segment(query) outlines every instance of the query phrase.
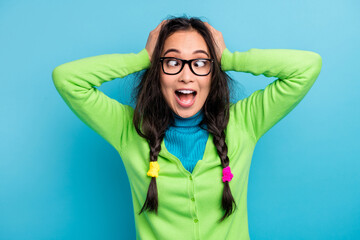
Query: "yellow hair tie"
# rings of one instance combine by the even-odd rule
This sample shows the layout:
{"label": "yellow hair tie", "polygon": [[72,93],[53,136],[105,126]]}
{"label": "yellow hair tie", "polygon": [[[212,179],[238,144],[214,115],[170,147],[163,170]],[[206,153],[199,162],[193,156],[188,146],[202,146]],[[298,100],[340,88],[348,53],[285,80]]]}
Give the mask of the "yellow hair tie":
{"label": "yellow hair tie", "polygon": [[158,177],[158,173],[160,169],[159,165],[157,161],[150,161],[150,168],[148,172],[147,171],[147,176],[156,177]]}

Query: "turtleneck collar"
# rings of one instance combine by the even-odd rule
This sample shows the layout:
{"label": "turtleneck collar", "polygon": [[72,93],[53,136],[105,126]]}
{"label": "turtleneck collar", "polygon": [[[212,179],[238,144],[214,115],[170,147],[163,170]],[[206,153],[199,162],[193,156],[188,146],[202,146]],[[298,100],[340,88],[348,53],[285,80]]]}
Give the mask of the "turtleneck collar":
{"label": "turtleneck collar", "polygon": [[193,116],[192,116],[188,118],[183,118],[179,116],[173,112],[172,111],[174,118],[174,126],[177,127],[192,127],[199,126],[199,125],[203,118],[203,112],[201,109],[200,111]]}

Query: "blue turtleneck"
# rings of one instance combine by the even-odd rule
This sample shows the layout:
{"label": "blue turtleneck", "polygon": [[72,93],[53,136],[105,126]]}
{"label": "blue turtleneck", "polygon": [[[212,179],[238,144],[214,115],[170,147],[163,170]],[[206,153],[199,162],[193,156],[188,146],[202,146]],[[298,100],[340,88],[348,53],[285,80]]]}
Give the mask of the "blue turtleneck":
{"label": "blue turtleneck", "polygon": [[174,119],[174,124],[169,126],[165,134],[164,140],[166,149],[172,154],[178,158],[182,163],[185,169],[187,169],[191,174],[197,162],[202,159],[205,149],[208,138],[208,131],[201,129],[199,125],[203,118],[203,113],[201,109],[198,113],[191,117],[187,118],[183,118],[173,113]]}

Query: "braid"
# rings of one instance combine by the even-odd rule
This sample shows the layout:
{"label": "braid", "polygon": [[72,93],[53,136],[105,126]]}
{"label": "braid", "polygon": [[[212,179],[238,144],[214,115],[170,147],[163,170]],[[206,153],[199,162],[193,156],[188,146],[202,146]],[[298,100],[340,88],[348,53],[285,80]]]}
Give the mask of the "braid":
{"label": "braid", "polygon": [[[218,155],[219,155],[223,169],[229,166],[229,159],[227,155],[228,151],[227,145],[225,141],[225,129],[227,125],[229,118],[229,106],[225,104],[225,108],[222,110],[214,108],[219,113],[215,116],[207,111],[209,105],[205,104],[204,108],[208,130],[213,136],[213,142],[216,147]],[[222,207],[225,211],[224,215],[219,222],[222,222],[226,218],[231,215],[236,208],[236,203],[232,195],[228,180],[227,182],[225,180],[224,185],[222,200]]]}
{"label": "braid", "polygon": [[[139,215],[144,211],[148,210],[149,212],[154,211],[157,215],[158,211],[158,195],[156,181],[156,177],[152,177],[149,186],[146,199],[144,204],[140,212],[139,211]],[[161,136],[156,136],[155,140],[149,142],[150,148],[150,162],[157,162],[157,158],[161,149],[161,143],[163,139],[164,135],[163,133]]]}
{"label": "braid", "polygon": [[[224,216],[220,219],[220,223],[221,222],[227,217],[232,214],[232,213],[236,208],[236,204],[231,192],[230,186],[228,181],[225,181],[224,184],[223,194],[222,201],[222,206],[225,211],[225,212]],[[228,149],[225,140],[225,134],[223,130],[220,135],[214,135],[213,141],[216,147],[219,156],[221,160],[222,167],[224,168],[229,166],[229,159],[227,155]]]}
{"label": "braid", "polygon": [[227,145],[225,141],[225,135],[224,131],[223,131],[218,134],[220,135],[214,135],[214,144],[216,145],[217,151],[221,160],[221,161],[223,168],[229,166],[229,159],[227,155],[228,151]]}

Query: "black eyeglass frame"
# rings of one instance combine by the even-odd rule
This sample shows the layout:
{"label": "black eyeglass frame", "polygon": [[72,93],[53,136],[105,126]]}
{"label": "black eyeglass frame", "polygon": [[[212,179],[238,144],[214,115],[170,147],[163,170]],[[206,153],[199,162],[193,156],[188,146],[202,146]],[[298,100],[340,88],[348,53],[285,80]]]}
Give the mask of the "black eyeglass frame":
{"label": "black eyeglass frame", "polygon": [[[175,75],[181,72],[185,65],[186,64],[188,64],[191,71],[193,73],[198,76],[205,76],[209,75],[212,70],[214,61],[213,59],[205,58],[199,58],[187,60],[182,59],[174,57],[161,57],[160,60],[162,69],[165,74],[170,75]],[[195,73],[192,67],[191,63],[196,60],[209,60],[211,65],[210,66],[209,72],[206,74],[199,74]],[[180,69],[177,73],[169,73],[165,72],[163,62],[166,59],[176,59],[181,61],[182,63],[182,65]]]}

